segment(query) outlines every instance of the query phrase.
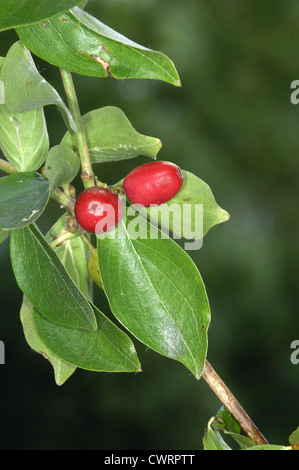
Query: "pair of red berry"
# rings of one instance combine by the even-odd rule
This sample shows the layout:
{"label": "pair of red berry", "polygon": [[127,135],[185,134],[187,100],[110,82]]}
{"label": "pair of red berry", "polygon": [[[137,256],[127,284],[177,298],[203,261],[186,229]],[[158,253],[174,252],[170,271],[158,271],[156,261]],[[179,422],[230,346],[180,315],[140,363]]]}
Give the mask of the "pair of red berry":
{"label": "pair of red berry", "polygon": [[[140,166],[132,170],[126,177],[123,183],[123,187],[129,200],[133,204],[148,207],[152,205],[159,205],[168,201],[180,190],[183,183],[183,178],[182,173],[179,167],[173,163],[162,161],[155,161]],[[117,194],[108,189],[99,187],[92,187],[82,192],[78,197],[75,206],[75,215],[78,222],[81,227],[88,232],[93,233],[102,233],[107,232],[115,228],[122,220],[124,209],[121,201]]]}

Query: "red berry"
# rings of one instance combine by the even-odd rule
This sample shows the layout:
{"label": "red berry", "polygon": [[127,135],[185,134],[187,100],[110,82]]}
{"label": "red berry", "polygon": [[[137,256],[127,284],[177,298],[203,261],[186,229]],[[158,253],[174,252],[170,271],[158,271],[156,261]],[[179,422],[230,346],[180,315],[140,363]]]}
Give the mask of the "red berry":
{"label": "red berry", "polygon": [[91,187],[91,188],[84,190],[78,197],[76,201],[74,210],[77,221],[83,229],[90,233],[102,233],[111,231],[119,224],[122,218],[124,210],[122,203],[117,195],[108,189],[97,187]]}
{"label": "red berry", "polygon": [[183,183],[183,178],[182,173],[179,167],[173,163],[162,161],[155,161],[153,162],[147,163],[135,168],[127,175],[123,183],[123,187],[126,192],[128,198],[132,204],[139,204],[148,207],[151,205],[159,205],[168,201],[178,193]]}

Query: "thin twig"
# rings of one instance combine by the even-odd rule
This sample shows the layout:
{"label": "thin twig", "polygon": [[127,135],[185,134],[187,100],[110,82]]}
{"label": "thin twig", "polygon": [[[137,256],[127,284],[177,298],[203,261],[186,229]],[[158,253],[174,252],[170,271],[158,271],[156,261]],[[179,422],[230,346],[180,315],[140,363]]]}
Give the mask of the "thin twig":
{"label": "thin twig", "polygon": [[243,408],[230,391],[207,360],[205,363],[205,368],[202,376],[207,383],[226,408],[231,414],[246,434],[251,439],[258,445],[266,445],[269,443],[267,441],[253,422]]}
{"label": "thin twig", "polygon": [[90,187],[95,186],[95,178],[90,158],[89,150],[79,105],[71,73],[68,71],[60,69],[63,84],[65,91],[68,104],[70,111],[72,115],[77,128],[75,135],[77,142],[78,149],[81,162],[81,166],[82,172],[81,176],[85,189]]}

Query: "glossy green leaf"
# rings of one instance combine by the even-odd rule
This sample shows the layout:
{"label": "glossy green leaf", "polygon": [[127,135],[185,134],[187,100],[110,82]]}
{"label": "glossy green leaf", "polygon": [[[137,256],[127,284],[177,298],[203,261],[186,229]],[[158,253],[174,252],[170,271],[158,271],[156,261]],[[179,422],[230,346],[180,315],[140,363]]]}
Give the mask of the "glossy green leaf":
{"label": "glossy green leaf", "polygon": [[19,26],[27,25],[50,17],[60,12],[63,12],[80,3],[80,0],[4,0],[0,0],[0,31],[10,29]]}
{"label": "glossy green leaf", "polygon": [[60,325],[87,330],[95,330],[97,327],[94,313],[87,300],[75,285],[57,256],[50,247],[42,235],[33,224],[21,230],[14,230],[11,235],[11,239],[10,248],[12,265],[17,283],[22,291],[34,306],[46,317],[51,321],[55,322]]}
{"label": "glossy green leaf", "polygon": [[140,78],[155,79],[165,81],[176,86],[180,86],[180,79],[172,61],[162,53],[148,49],[131,41],[102,23],[81,9],[75,7],[68,12],[50,19],[44,22],[17,29],[17,33],[25,45],[36,55],[50,63],[68,71],[83,75],[99,77],[112,77],[117,79]]}
{"label": "glossy green leaf", "polygon": [[[154,159],[161,148],[162,144],[160,140],[156,138],[143,135],[137,132],[133,127],[130,122],[121,109],[111,106],[106,107],[94,110],[88,113],[83,116],[83,121],[90,153],[91,159],[93,163],[123,160],[133,158],[142,155]],[[77,143],[75,137],[68,131],[62,141],[62,145],[67,146],[77,151]]]}
{"label": "glossy green leaf", "polygon": [[117,372],[136,372],[140,371],[140,364],[133,344],[127,335],[120,330],[94,306],[98,327],[97,331],[93,332],[89,332],[72,328],[63,327],[48,320],[35,309],[34,319],[37,330],[40,337],[43,341],[56,356],[73,365],[81,368],[94,371]]}
{"label": "glossy green leaf", "polygon": [[58,257],[68,273],[78,288],[87,299],[91,302],[93,297],[92,292],[92,283],[87,269],[90,252],[87,245],[79,234],[79,232],[74,233],[68,232],[68,217],[65,213],[53,226],[46,235],[45,238]]}
{"label": "glossy green leaf", "polygon": [[59,358],[56,357],[43,342],[38,335],[34,321],[33,311],[33,307],[29,300],[24,296],[20,313],[20,317],[26,341],[31,348],[35,351],[40,354],[50,362],[54,370],[55,381],[57,385],[61,385],[73,374],[77,367],[66,363]]}
{"label": "glossy green leaf", "polygon": [[13,113],[25,113],[47,105],[56,105],[60,111],[65,122],[69,129],[76,131],[76,126],[69,110],[57,92],[38,72],[31,55],[27,48],[23,45],[21,41],[17,41],[10,48],[1,69],[0,79],[4,82],[5,88],[5,98],[6,104]]}
{"label": "glossy green leaf", "polygon": [[[142,206],[138,206],[131,205],[132,211],[144,216],[153,225],[159,227],[162,231],[168,235],[172,235],[174,239],[183,239],[187,240],[184,247],[187,250],[195,250],[201,248],[203,238],[213,226],[225,222],[230,219],[230,214],[219,206],[215,199],[210,187],[202,180],[195,175],[182,169],[183,179],[183,184],[181,190],[171,199],[166,203],[159,205],[154,205],[148,208]],[[122,186],[123,179],[115,184]]]}
{"label": "glossy green leaf", "polygon": [[0,178],[0,229],[16,229],[24,227],[35,221],[42,214],[47,204],[49,197],[49,183],[39,174],[31,172],[25,172],[21,173],[17,173],[4,177]]}
{"label": "glossy green leaf", "polygon": [[77,153],[70,149],[62,145],[56,145],[50,149],[45,164],[44,175],[49,181],[51,191],[60,186],[71,183],[78,173],[80,169],[80,160]]}
{"label": "glossy green leaf", "polygon": [[[220,207],[217,203],[210,187],[204,181],[188,171],[182,170],[183,178],[183,184],[181,190],[171,199],[166,203],[148,208],[140,207],[136,208],[140,214],[146,216],[151,223],[160,227],[165,233],[173,235],[173,238],[190,240],[185,248],[190,250],[201,248],[201,243],[202,239],[213,226],[227,221],[230,217],[229,213]],[[122,185],[123,180],[116,184]]]}
{"label": "glossy green leaf", "polygon": [[[218,205],[212,192],[210,187],[204,181],[188,171],[182,170],[183,178],[183,185],[180,191],[168,202],[157,207],[150,209],[151,220],[154,224],[155,222],[163,225],[163,219],[167,220],[167,215],[172,205],[177,205],[181,217],[173,217],[172,223],[170,220],[170,229],[175,235],[187,238],[194,233],[196,237],[197,230],[196,223],[198,222],[196,208],[202,206],[202,234],[204,237],[212,227],[228,220],[230,216],[227,212]],[[201,229],[199,224],[198,229]]]}
{"label": "glossy green leaf", "polygon": [[[207,348],[207,332],[210,320],[210,311],[208,299],[202,279],[198,270],[189,256],[171,238],[152,238],[151,227],[144,219],[140,217],[140,223],[136,225],[136,219],[128,218],[122,221],[115,231],[98,237],[98,252],[100,271],[105,292],[109,301],[111,310],[117,319],[138,339],[152,349],[159,353],[183,363],[198,379],[203,371]],[[157,232],[158,236],[163,234]]]}

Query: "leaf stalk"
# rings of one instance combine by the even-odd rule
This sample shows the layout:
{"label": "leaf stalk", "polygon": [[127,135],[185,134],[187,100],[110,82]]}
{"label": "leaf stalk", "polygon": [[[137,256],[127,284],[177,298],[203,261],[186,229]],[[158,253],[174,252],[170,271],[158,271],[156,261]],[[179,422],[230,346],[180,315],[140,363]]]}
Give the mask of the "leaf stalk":
{"label": "leaf stalk", "polygon": [[0,159],[0,170],[8,174],[12,174],[16,173],[16,171],[14,167],[8,162],[2,159]]}

